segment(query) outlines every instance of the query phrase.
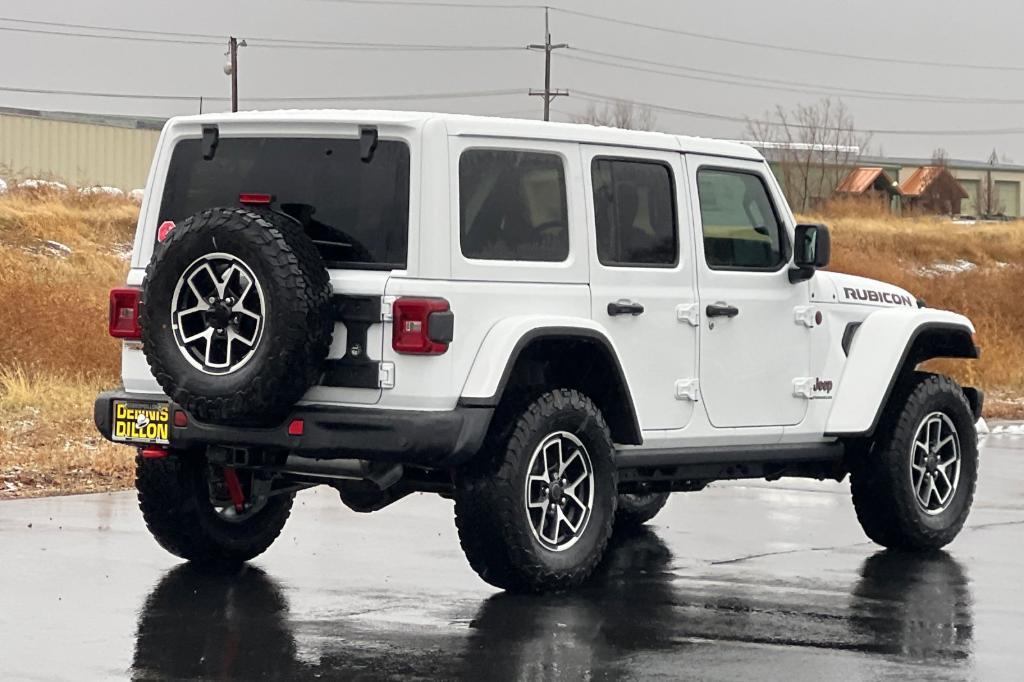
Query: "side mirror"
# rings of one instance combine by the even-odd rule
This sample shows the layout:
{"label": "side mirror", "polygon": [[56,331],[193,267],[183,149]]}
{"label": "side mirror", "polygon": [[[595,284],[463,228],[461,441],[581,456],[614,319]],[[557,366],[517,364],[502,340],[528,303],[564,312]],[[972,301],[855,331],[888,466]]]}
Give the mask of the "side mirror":
{"label": "side mirror", "polygon": [[789,278],[792,283],[804,281],[812,277],[816,269],[827,266],[830,261],[830,235],[827,226],[820,224],[802,224],[795,227],[794,253],[794,268],[789,271]]}

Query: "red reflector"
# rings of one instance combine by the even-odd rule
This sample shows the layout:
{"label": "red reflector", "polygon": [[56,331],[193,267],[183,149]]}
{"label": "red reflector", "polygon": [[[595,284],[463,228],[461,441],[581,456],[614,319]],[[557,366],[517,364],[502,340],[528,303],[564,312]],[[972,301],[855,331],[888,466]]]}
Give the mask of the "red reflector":
{"label": "red reflector", "polygon": [[244,205],[268,205],[272,202],[273,198],[271,194],[253,193],[243,193],[239,195],[239,202]]}
{"label": "red reflector", "polygon": [[292,436],[302,436],[304,432],[304,420],[300,419],[296,419],[291,421],[288,427],[288,434]]}
{"label": "red reflector", "polygon": [[158,228],[157,239],[160,243],[164,242],[170,235],[171,231],[175,229],[176,225],[173,221],[168,220],[163,222]]}
{"label": "red reflector", "polygon": [[132,288],[115,288],[110,291],[110,300],[108,324],[108,331],[111,337],[136,340],[141,338],[141,330],[138,323],[140,290]]}
{"label": "red reflector", "polygon": [[151,447],[147,448],[140,449],[141,455],[144,459],[156,459],[165,457],[168,455],[168,451],[162,447]]}
{"label": "red reflector", "polygon": [[430,314],[435,313],[443,313],[451,310],[448,301],[438,298],[399,298],[392,305],[393,321],[393,333],[392,346],[396,352],[408,354],[440,355],[447,351],[448,343],[435,341],[430,338]]}
{"label": "red reflector", "polygon": [[176,410],[173,415],[173,425],[176,427],[186,427],[188,424],[188,417],[185,412],[180,410]]}

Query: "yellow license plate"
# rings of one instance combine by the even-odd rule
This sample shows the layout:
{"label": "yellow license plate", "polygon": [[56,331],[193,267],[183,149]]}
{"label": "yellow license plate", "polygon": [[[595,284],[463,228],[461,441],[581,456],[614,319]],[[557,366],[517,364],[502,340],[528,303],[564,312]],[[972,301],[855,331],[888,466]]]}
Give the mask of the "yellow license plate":
{"label": "yellow license plate", "polygon": [[113,440],[124,442],[152,444],[168,444],[169,416],[169,405],[165,403],[141,401],[114,400],[113,405]]}

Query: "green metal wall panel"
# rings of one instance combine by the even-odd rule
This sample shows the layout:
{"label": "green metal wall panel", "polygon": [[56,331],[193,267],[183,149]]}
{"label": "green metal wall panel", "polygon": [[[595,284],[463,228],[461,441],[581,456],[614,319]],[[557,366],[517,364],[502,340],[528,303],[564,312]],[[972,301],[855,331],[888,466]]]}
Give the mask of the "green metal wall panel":
{"label": "green metal wall panel", "polygon": [[1020,217],[1020,183],[1015,181],[994,181],[995,189],[998,202],[998,208],[1004,215],[1016,217]]}

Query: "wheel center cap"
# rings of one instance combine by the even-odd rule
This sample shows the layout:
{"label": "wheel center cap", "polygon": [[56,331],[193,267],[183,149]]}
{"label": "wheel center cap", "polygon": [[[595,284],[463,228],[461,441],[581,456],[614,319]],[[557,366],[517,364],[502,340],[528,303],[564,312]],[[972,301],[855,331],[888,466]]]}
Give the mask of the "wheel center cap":
{"label": "wheel center cap", "polygon": [[217,300],[206,313],[206,321],[209,326],[219,329],[225,328],[230,322],[232,314],[231,309],[224,300]]}
{"label": "wheel center cap", "polygon": [[553,502],[558,502],[561,500],[564,490],[562,486],[559,482],[554,482],[551,486],[549,490],[549,499]]}

